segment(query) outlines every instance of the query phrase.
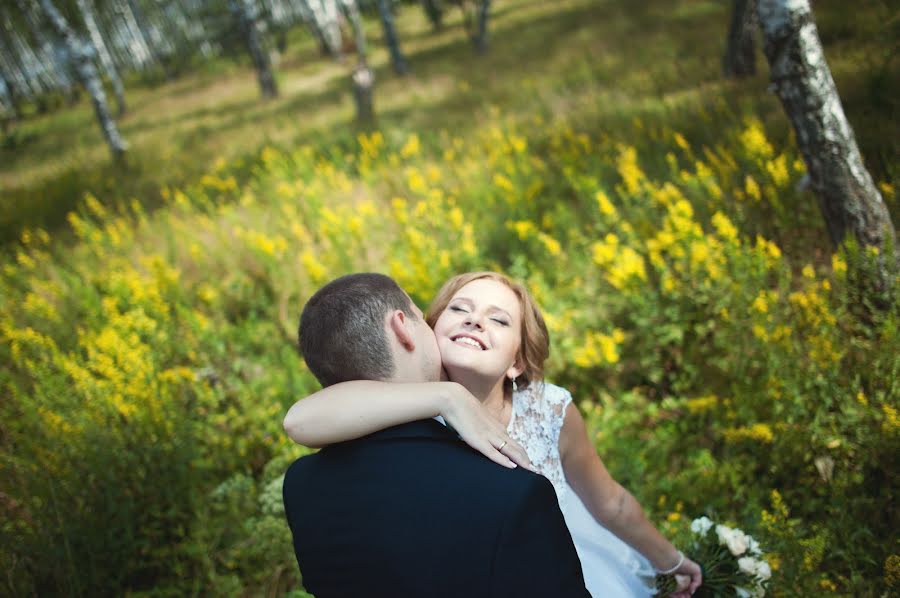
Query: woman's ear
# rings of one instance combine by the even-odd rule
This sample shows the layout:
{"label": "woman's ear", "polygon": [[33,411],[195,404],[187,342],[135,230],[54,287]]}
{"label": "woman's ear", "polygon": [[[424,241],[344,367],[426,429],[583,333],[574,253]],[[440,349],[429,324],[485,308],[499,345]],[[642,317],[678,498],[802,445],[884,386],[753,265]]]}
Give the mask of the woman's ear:
{"label": "woman's ear", "polygon": [[411,352],[415,350],[415,341],[408,327],[409,321],[408,316],[401,310],[394,310],[389,317],[389,325],[390,329],[396,337],[401,346],[406,350]]}
{"label": "woman's ear", "polygon": [[524,361],[521,356],[517,356],[515,363],[507,370],[506,375],[511,381],[521,375],[526,369]]}

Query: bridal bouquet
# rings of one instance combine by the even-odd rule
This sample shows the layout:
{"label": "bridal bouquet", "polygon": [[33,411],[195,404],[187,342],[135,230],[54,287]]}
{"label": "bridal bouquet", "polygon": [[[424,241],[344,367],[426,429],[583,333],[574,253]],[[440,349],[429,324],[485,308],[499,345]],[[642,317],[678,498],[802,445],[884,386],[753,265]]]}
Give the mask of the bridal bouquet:
{"label": "bridal bouquet", "polygon": [[[703,585],[694,593],[695,598],[710,597],[735,596],[742,598],[760,598],[764,596],[771,573],[770,565],[762,558],[762,552],[756,540],[738,529],[716,524],[707,517],[701,517],[691,522],[691,538],[687,546],[688,554],[703,568]],[[673,575],[662,575],[657,577],[657,587],[658,595],[665,596],[676,590],[677,582]]]}

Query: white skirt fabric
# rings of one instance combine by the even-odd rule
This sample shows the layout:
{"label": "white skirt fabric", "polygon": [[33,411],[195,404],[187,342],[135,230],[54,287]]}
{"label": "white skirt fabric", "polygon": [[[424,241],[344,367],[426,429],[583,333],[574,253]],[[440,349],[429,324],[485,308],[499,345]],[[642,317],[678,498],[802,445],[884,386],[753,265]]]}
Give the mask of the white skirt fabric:
{"label": "white skirt fabric", "polygon": [[560,502],[560,507],[571,535],[582,566],[586,587],[593,598],[644,598],[654,595],[655,572],[649,561],[597,522],[587,509],[571,487],[567,487]]}

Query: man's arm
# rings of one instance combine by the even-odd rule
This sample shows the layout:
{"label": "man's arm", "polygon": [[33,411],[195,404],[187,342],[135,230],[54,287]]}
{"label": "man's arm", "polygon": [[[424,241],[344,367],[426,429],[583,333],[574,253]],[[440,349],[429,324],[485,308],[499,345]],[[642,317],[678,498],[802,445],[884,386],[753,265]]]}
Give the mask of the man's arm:
{"label": "man's arm", "polygon": [[569,532],[562,516],[552,484],[544,477],[537,475],[532,478],[522,498],[510,505],[510,511],[503,527],[494,561],[491,597],[528,597],[591,598],[585,587],[580,563]]}

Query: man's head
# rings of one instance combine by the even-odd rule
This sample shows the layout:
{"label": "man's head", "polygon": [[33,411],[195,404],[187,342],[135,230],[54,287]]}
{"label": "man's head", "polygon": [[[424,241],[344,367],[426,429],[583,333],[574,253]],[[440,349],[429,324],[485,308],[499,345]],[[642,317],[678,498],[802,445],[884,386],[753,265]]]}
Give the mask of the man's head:
{"label": "man's head", "polygon": [[390,277],[373,273],[361,273],[340,277],[323,286],[308,301],[301,316],[299,330],[299,346],[307,365],[323,386],[351,380],[434,381],[440,377],[440,359],[433,331],[426,323],[422,314],[402,289]]}

